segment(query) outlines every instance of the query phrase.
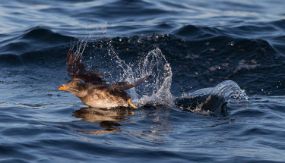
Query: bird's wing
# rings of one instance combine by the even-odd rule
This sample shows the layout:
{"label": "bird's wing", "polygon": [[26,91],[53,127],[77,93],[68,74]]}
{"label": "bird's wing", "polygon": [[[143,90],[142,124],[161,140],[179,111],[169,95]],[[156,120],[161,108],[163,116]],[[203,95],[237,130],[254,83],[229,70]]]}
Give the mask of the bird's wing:
{"label": "bird's wing", "polygon": [[87,71],[82,61],[82,54],[74,52],[70,49],[67,54],[67,69],[69,76],[71,76],[73,78],[79,78],[87,82],[94,84],[104,84],[105,82],[102,77],[98,72],[92,71]]}
{"label": "bird's wing", "polygon": [[110,88],[110,89],[121,90],[127,90],[131,88],[135,87],[141,84],[145,81],[151,76],[149,75],[148,75],[144,77],[139,79],[136,81],[132,83],[126,82],[119,82],[111,85]]}

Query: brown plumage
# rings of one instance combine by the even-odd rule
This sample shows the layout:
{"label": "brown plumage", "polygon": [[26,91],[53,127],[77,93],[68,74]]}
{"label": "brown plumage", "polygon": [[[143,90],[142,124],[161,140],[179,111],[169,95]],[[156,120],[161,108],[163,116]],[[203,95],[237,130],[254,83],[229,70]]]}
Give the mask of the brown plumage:
{"label": "brown plumage", "polygon": [[144,82],[149,76],[140,79],[133,83],[124,82],[120,82],[113,84],[107,84],[99,73],[94,71],[87,71],[82,61],[82,55],[78,53],[74,53],[70,49],[67,55],[67,69],[69,76],[73,79],[68,83],[62,85],[57,89],[63,91],[67,91],[71,93],[80,98],[83,103],[90,107],[99,108],[106,108],[125,107],[129,107],[135,109],[136,107],[131,100],[129,96],[125,91],[136,86]]}

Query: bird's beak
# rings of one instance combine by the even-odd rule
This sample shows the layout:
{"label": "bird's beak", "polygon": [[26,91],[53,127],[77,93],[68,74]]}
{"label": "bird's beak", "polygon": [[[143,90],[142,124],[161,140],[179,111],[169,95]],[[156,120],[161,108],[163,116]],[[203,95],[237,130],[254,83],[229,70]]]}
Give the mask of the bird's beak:
{"label": "bird's beak", "polygon": [[69,87],[66,85],[64,84],[60,86],[59,85],[58,90],[63,91],[67,91]]}

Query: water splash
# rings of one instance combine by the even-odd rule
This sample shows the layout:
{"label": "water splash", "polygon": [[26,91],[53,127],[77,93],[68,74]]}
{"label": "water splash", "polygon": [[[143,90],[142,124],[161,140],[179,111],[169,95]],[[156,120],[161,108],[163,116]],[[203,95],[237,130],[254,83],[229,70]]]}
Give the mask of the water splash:
{"label": "water splash", "polygon": [[148,75],[151,75],[151,78],[145,83],[135,88],[130,89],[129,92],[133,99],[137,104],[141,106],[146,104],[159,105],[173,105],[173,97],[170,91],[172,80],[172,71],[170,65],[163,54],[159,48],[157,48],[148,52],[144,59],[138,60],[137,64],[126,63],[124,60],[122,60],[114,50],[111,45],[108,50],[108,53],[117,64],[117,67],[121,68],[122,72],[120,76],[120,80],[123,81],[133,82],[139,79]]}
{"label": "water splash", "polygon": [[241,89],[238,85],[238,84],[233,81],[229,80],[227,80],[220,83],[214,87],[204,88],[193,92],[187,93],[178,98],[175,99],[175,103],[179,108],[193,112],[206,115],[212,115],[221,116],[219,115],[227,116],[228,114],[227,109],[228,103],[234,104],[245,100],[247,101],[248,100],[248,96],[246,95],[245,91]]}
{"label": "water splash", "polygon": [[135,77],[141,77],[143,76],[139,74],[137,74],[141,76],[136,76],[134,67],[133,66],[131,63],[127,63],[119,57],[119,56],[114,49],[111,43],[112,42],[109,42],[108,47],[108,54],[111,58],[111,60],[115,62],[115,68],[118,68],[122,70],[119,76],[119,79],[117,80],[121,81],[134,82],[137,78]]}
{"label": "water splash", "polygon": [[226,102],[237,102],[243,100],[248,100],[248,97],[244,90],[241,89],[237,83],[231,80],[227,80],[218,84],[214,87],[205,88],[186,94],[182,95],[185,96],[191,96],[195,97],[199,96],[216,95],[225,99]]}
{"label": "water splash", "polygon": [[173,105],[173,97],[170,91],[171,86],[172,82],[172,70],[170,65],[163,54],[159,48],[156,48],[148,53],[143,62],[139,70],[141,70],[139,74],[150,74],[153,76],[152,81],[149,81],[144,88],[143,93],[142,91],[143,96],[139,99],[139,104],[144,104],[149,103],[155,105]]}

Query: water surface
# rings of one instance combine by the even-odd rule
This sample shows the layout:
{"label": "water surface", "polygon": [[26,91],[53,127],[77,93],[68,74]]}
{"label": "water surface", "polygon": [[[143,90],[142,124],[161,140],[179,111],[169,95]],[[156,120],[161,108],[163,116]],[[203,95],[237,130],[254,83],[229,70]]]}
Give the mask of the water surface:
{"label": "water surface", "polygon": [[[61,0],[38,1],[34,0],[3,1],[0,5],[0,118],[0,161],[8,162],[146,162],[284,162],[285,110],[285,63],[285,27],[284,10],[285,2],[281,0],[240,1],[228,0],[201,1],[185,0],[177,2],[166,0],[153,1],[147,0],[112,0],[100,1],[84,0],[73,2]],[[71,95],[55,90],[59,85],[69,80],[66,70],[65,60],[68,49],[79,44],[81,40],[89,40],[84,55],[86,64],[105,73],[110,82],[133,77],[124,74],[131,74],[135,77],[149,71],[146,65],[145,70],[138,66],[149,54],[158,61],[147,65],[157,66],[156,78],[161,86],[166,77],[172,76],[165,84],[170,87],[163,91],[170,92],[173,97],[180,97],[203,88],[214,87],[221,82],[229,80],[235,81],[248,96],[247,100],[228,102],[228,116],[215,116],[182,110],[178,107],[154,106],[143,107],[134,112],[108,112],[104,110],[91,111],[85,108],[79,100]],[[125,62],[123,69],[127,70],[126,64],[132,67],[132,72],[123,72],[115,66],[123,63],[109,62],[111,58],[118,62],[117,56]],[[139,87],[137,91],[151,96],[155,85]],[[165,63],[170,65],[171,74],[163,75]],[[109,118],[110,123],[100,123],[100,118]],[[157,102],[163,100],[158,98]]]}

